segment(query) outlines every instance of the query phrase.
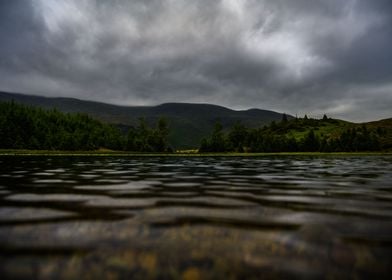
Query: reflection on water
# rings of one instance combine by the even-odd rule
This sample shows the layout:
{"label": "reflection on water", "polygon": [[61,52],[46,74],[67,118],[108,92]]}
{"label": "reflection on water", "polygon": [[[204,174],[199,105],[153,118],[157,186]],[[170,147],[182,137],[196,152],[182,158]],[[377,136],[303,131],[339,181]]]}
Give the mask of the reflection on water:
{"label": "reflection on water", "polygon": [[232,158],[172,158],[28,157],[0,157],[0,271],[2,278],[117,279],[201,279],[300,278],[345,279],[388,278],[392,272],[392,157],[290,157]]}

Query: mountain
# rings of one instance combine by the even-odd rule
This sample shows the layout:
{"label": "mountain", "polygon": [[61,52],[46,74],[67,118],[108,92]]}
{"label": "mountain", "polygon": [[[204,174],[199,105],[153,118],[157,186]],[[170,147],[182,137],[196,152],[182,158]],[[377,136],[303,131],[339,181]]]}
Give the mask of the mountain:
{"label": "mountain", "polygon": [[257,109],[241,110],[237,111],[220,106],[208,104],[172,103],[168,103],[156,106],[120,106],[97,102],[81,100],[73,98],[53,98],[4,92],[0,92],[0,101],[12,101],[28,105],[41,107],[47,109],[55,108],[62,112],[73,113],[79,112],[87,114],[101,121],[118,125],[124,130],[137,124],[139,118],[144,117],[149,124],[155,123],[160,117],[164,117],[168,120],[171,132],[169,136],[169,140],[173,147],[179,149],[196,148],[204,137],[210,134],[214,125],[217,121],[221,122],[224,128],[228,128],[238,122],[250,127],[260,127],[282,119],[282,114],[272,111]]}

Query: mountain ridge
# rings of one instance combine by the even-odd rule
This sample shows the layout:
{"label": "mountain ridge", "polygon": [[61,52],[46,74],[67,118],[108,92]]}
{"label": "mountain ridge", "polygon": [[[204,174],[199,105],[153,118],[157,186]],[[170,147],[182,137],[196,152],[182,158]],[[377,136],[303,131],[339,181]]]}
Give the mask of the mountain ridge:
{"label": "mountain ridge", "polygon": [[[218,105],[205,103],[185,103],[175,102],[165,103],[154,106],[131,106],[117,105],[94,101],[84,100],[76,98],[58,97],[44,97],[44,96],[5,92],[0,91],[0,101],[13,101],[22,104],[41,107],[45,109],[55,109],[67,113],[85,113],[101,121],[118,125],[125,131],[130,127],[137,125],[139,118],[144,118],[150,124],[156,123],[160,117],[165,117],[168,121],[171,128],[169,139],[175,148],[193,148],[197,147],[202,138],[206,137],[212,130],[216,122],[220,121],[225,129],[231,128],[236,122],[240,122],[250,127],[260,127],[267,125],[273,121],[281,121],[283,114],[277,112],[255,108],[251,108],[246,110],[235,110]],[[294,116],[287,115],[290,119]]]}
{"label": "mountain ridge", "polygon": [[118,107],[126,109],[145,108],[157,108],[166,107],[174,105],[189,106],[204,106],[213,108],[217,108],[228,111],[240,112],[263,111],[271,112],[281,114],[275,111],[257,108],[253,108],[238,110],[230,108],[220,105],[208,103],[201,103],[179,102],[168,102],[162,103],[155,105],[121,105],[103,102],[77,98],[73,97],[53,97],[43,96],[32,94],[18,93],[12,92],[0,91],[0,101],[8,101],[13,99],[17,101],[29,100],[30,103],[34,99],[40,102],[43,100],[52,101],[57,101],[80,102],[108,106]]}

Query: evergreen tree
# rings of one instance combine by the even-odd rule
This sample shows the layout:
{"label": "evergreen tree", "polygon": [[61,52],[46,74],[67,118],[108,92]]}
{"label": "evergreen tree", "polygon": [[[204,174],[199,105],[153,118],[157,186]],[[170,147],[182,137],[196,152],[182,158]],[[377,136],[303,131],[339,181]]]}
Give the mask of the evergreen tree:
{"label": "evergreen tree", "polygon": [[164,152],[168,150],[168,142],[167,138],[169,134],[169,127],[166,119],[162,117],[161,117],[158,122],[157,137],[157,145],[155,150],[159,152]]}
{"label": "evergreen tree", "polygon": [[232,128],[229,133],[228,136],[229,143],[230,145],[234,151],[239,152],[243,152],[248,140],[248,132],[245,126],[238,122],[237,122]]}
{"label": "evergreen tree", "polygon": [[269,125],[270,130],[274,131],[278,129],[278,126],[275,121],[273,121],[270,123],[270,127]]}
{"label": "evergreen tree", "polygon": [[287,123],[288,121],[287,115],[284,113],[282,116],[282,123]]}
{"label": "evergreen tree", "polygon": [[211,149],[216,152],[224,152],[226,151],[226,147],[225,138],[223,132],[223,128],[221,123],[219,122],[218,121],[215,125],[212,135],[211,140]]}
{"label": "evergreen tree", "polygon": [[319,139],[315,134],[313,129],[311,129],[305,137],[302,144],[302,149],[303,151],[312,152],[319,151],[320,147],[320,143]]}
{"label": "evergreen tree", "polygon": [[206,138],[203,138],[202,140],[198,151],[201,153],[211,152],[212,150],[211,151],[211,146]]}

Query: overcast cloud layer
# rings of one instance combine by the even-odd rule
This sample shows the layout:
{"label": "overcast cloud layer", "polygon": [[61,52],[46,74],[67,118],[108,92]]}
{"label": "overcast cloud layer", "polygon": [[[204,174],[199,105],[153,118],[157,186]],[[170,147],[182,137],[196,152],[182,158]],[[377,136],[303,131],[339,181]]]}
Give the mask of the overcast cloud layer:
{"label": "overcast cloud layer", "polygon": [[125,105],[153,105],[166,102],[195,102],[212,103],[239,109],[255,107],[302,115],[307,113],[313,116],[327,115],[359,121],[392,117],[392,0],[168,0],[29,0],[0,0],[0,90],[50,96],[67,96]]}

